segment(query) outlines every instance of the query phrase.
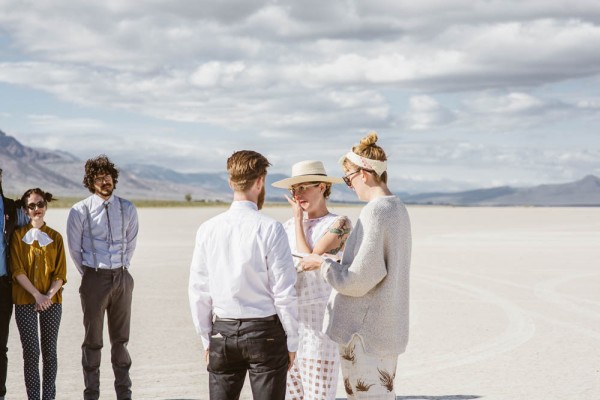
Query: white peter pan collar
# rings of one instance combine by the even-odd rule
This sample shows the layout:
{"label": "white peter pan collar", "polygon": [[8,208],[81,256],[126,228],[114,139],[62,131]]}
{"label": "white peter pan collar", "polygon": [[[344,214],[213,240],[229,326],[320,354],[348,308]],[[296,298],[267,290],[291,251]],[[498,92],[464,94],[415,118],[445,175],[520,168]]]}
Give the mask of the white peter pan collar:
{"label": "white peter pan collar", "polygon": [[37,240],[39,245],[43,248],[54,241],[44,232],[37,228],[32,228],[23,236],[22,241],[30,245]]}

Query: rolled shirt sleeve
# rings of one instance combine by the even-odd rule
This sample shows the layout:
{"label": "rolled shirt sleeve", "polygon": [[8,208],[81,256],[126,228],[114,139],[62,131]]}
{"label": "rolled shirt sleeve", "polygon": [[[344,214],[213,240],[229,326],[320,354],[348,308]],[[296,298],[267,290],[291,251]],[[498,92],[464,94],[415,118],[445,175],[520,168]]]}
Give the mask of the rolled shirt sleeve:
{"label": "rolled shirt sleeve", "polygon": [[57,233],[56,242],[56,250],[57,252],[55,262],[56,263],[55,270],[51,278],[53,281],[58,280],[62,280],[64,286],[67,282],[67,276],[66,257],[64,247],[64,243],[61,235]]}
{"label": "rolled shirt sleeve", "polygon": [[16,276],[22,274],[26,274],[25,263],[23,259],[23,255],[26,254],[25,250],[23,249],[25,245],[20,239],[17,232],[14,232],[12,236],[10,248],[10,272],[9,274],[12,278],[14,280]]}

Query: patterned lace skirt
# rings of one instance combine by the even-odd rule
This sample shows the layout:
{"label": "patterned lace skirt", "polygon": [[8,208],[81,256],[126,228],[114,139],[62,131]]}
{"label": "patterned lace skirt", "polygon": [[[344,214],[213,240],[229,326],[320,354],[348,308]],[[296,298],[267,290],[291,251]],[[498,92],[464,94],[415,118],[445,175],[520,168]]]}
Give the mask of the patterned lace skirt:
{"label": "patterned lace skirt", "polygon": [[299,346],[294,365],[288,374],[286,399],[291,400],[303,399],[308,400],[332,400],[336,398],[336,392],[339,367],[339,350],[338,345],[321,332],[323,318],[327,300],[312,304],[299,305]]}

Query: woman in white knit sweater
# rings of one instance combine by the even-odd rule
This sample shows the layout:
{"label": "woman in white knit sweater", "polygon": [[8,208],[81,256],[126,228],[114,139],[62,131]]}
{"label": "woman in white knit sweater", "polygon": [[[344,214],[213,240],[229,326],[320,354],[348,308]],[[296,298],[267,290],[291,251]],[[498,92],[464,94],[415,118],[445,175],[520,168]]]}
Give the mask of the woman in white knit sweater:
{"label": "woman in white knit sweater", "polygon": [[333,288],[325,316],[323,330],[339,346],[344,384],[349,399],[395,399],[394,384],[398,355],[404,352],[408,341],[409,309],[409,277],[411,246],[411,233],[409,217],[405,207],[399,198],[391,193],[387,186],[387,158],[382,148],[376,145],[377,136],[373,131],[339,161],[345,172],[344,180],[356,193],[359,199],[368,202],[361,211],[359,218],[347,241],[341,263],[315,255],[309,255],[302,260],[302,267],[307,270],[320,268],[322,276]]}

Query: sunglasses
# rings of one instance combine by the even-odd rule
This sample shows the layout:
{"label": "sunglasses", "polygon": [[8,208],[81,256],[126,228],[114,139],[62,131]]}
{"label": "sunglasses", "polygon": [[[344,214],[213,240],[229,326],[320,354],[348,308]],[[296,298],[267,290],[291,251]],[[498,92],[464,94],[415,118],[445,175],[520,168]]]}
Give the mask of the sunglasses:
{"label": "sunglasses", "polygon": [[293,197],[297,194],[301,194],[307,191],[309,188],[318,186],[322,183],[318,182],[320,183],[307,184],[295,186],[290,188],[289,190]]}
{"label": "sunglasses", "polygon": [[36,203],[30,203],[26,205],[26,208],[32,211],[36,210],[37,209],[41,209],[45,208],[47,203],[44,201],[40,201]]}
{"label": "sunglasses", "polygon": [[348,174],[342,177],[342,178],[348,187],[352,188],[351,177],[361,171],[360,167],[359,169]]}

